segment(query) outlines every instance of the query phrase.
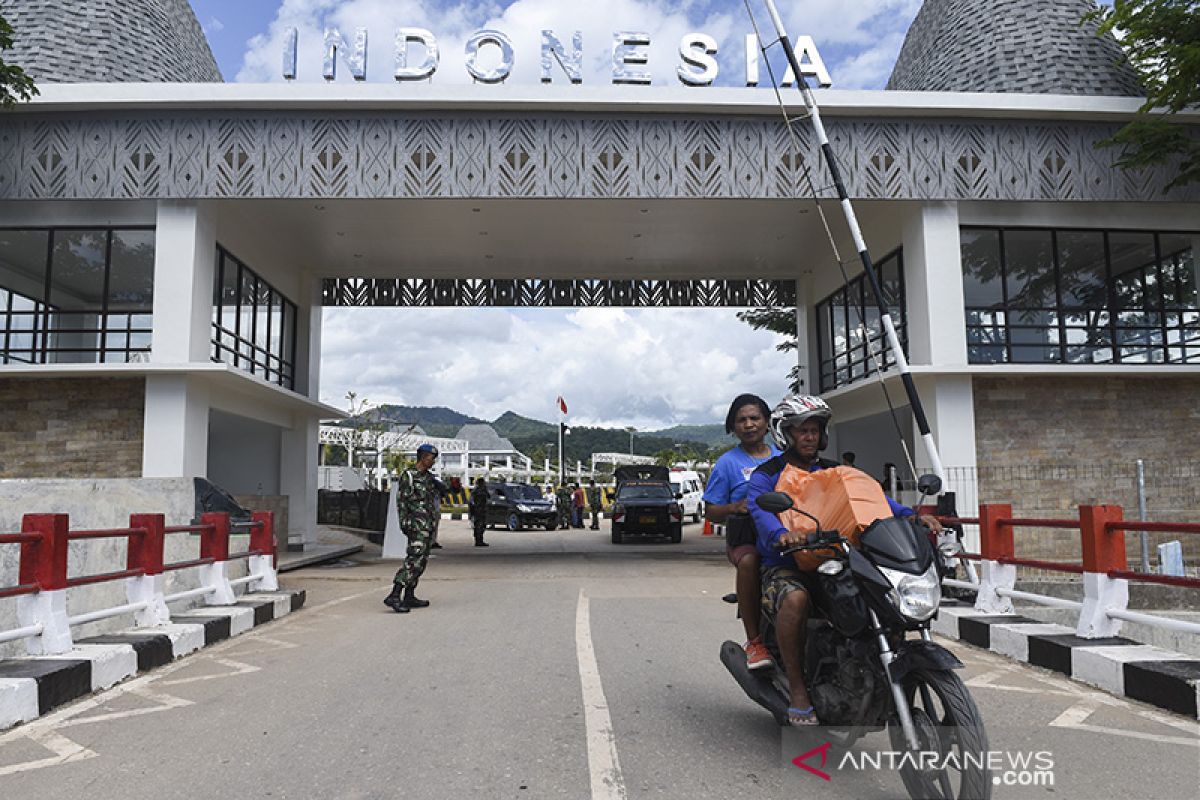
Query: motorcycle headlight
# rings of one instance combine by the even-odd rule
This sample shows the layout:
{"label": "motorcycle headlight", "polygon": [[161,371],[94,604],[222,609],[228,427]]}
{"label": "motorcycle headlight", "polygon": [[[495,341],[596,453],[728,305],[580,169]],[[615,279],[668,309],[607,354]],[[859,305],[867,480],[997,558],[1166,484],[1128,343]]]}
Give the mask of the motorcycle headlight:
{"label": "motorcycle headlight", "polygon": [[893,588],[887,595],[902,616],[914,622],[923,622],[931,618],[937,610],[941,599],[941,585],[935,562],[923,574],[915,575],[879,566],[880,571],[892,582]]}
{"label": "motorcycle headlight", "polygon": [[526,513],[531,513],[534,509],[530,506],[522,504],[517,504],[516,508],[519,512]]}

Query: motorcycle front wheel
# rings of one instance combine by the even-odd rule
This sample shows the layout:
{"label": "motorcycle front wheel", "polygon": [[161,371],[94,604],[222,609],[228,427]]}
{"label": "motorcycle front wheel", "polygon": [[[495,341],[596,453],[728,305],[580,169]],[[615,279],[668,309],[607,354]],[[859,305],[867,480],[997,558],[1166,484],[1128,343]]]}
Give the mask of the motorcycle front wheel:
{"label": "motorcycle front wheel", "polygon": [[[915,757],[916,764],[935,763],[932,769],[922,769],[906,759],[899,771],[909,795],[915,800],[990,800],[992,793],[992,776],[987,767],[988,741],[980,713],[968,690],[956,673],[947,671],[914,670],[903,680],[922,753],[935,754]],[[889,720],[888,731],[893,749],[902,752],[909,750],[897,717]]]}

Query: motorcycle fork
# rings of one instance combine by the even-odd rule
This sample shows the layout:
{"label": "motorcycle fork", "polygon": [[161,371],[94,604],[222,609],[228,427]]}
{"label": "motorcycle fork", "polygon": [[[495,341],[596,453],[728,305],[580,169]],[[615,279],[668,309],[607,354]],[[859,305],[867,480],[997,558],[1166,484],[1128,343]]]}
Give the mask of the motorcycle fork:
{"label": "motorcycle fork", "polygon": [[892,678],[890,667],[896,656],[874,610],[869,610],[872,631],[877,637],[880,653],[880,657],[884,671],[892,692],[895,707],[905,739],[910,750],[917,751],[920,747],[908,700],[900,683]]}

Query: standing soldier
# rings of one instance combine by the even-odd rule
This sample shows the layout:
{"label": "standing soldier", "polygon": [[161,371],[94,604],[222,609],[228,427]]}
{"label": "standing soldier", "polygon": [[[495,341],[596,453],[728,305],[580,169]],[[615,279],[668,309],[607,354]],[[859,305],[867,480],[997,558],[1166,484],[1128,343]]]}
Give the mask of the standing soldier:
{"label": "standing soldier", "polygon": [[484,533],[486,526],[487,507],[489,496],[484,477],[480,476],[476,481],[469,500],[469,510],[474,532],[475,546],[480,547],[490,546],[484,541]]}
{"label": "standing soldier", "polygon": [[565,484],[561,484],[556,491],[555,495],[556,499],[557,519],[559,529],[568,529],[571,525],[572,495],[570,490]]}
{"label": "standing soldier", "polygon": [[586,497],[591,516],[591,530],[599,530],[599,521],[601,509],[601,489],[597,486],[594,478],[590,478],[588,486],[586,490]]}
{"label": "standing soldier", "polygon": [[400,526],[408,541],[407,553],[403,564],[394,577],[394,586],[384,603],[398,613],[407,613],[413,608],[424,608],[430,603],[415,596],[415,589],[427,563],[435,524],[438,502],[438,491],[430,469],[438,456],[437,448],[429,444],[423,444],[417,450],[417,460],[415,466],[406,469],[398,479],[397,502]]}

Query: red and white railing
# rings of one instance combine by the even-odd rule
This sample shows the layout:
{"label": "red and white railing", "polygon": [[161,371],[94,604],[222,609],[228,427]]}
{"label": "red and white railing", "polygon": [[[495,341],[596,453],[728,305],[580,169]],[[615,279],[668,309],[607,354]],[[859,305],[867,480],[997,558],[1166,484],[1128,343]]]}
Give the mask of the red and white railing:
{"label": "red and white railing", "polygon": [[[1079,611],[1076,634],[1084,639],[1116,636],[1122,620],[1200,635],[1200,624],[1128,610],[1128,589],[1130,581],[1200,589],[1200,579],[1131,571],[1127,565],[1125,531],[1137,531],[1200,534],[1200,524],[1151,522],[1123,519],[1123,507],[1112,505],[1080,505],[1078,519],[1015,518],[1009,504],[985,504],[980,506],[978,518],[940,518],[944,524],[979,524],[980,553],[959,553],[960,558],[980,561],[981,566],[979,582],[946,579],[944,584],[977,591],[975,608],[988,613],[1013,613],[1012,599]],[[1079,531],[1081,563],[1039,560],[1016,557],[1014,531],[1019,528],[1061,529]],[[1017,566],[1081,575],[1084,596],[1082,602],[1015,590]]]}
{"label": "red and white railing", "polygon": [[[132,514],[128,528],[93,530],[71,530],[67,514],[25,514],[20,533],[0,534],[0,545],[20,546],[17,585],[0,588],[0,598],[16,597],[19,628],[0,632],[0,643],[23,640],[30,655],[62,654],[73,648],[72,627],[129,613],[133,613],[135,627],[152,627],[170,622],[167,603],[201,597],[207,605],[230,605],[236,601],[234,587],[245,585],[251,590],[273,591],[278,588],[272,512],[254,512],[250,521],[231,521],[227,513],[204,513],[198,525],[166,526],[163,514]],[[68,576],[68,555],[70,542],[120,538],[127,539],[126,569],[85,576]],[[114,581],[124,581],[128,603],[72,615],[68,612],[67,589]],[[165,563],[166,537],[179,533],[199,536],[199,559]],[[165,573],[197,568],[200,587],[165,595]],[[234,532],[249,533],[248,550],[230,554],[230,537]],[[229,563],[247,558],[248,576],[231,580],[228,571]]]}

